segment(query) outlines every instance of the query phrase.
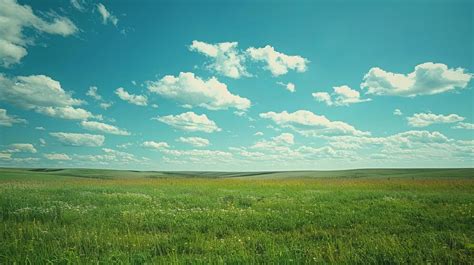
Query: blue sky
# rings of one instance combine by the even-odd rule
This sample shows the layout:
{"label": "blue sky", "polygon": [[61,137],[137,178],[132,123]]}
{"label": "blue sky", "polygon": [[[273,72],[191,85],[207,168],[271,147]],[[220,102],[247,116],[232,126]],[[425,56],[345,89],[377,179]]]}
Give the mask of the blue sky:
{"label": "blue sky", "polygon": [[469,1],[232,1],[26,1],[0,0],[0,81],[0,166],[23,167],[89,167],[152,170],[275,170],[336,169],[378,167],[472,167],[474,155],[474,116],[472,83],[473,59],[473,3]]}

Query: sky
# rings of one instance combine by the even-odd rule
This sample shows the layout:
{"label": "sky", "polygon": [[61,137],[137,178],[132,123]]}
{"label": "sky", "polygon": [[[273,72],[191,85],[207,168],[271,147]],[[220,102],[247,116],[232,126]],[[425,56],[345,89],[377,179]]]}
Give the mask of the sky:
{"label": "sky", "polygon": [[131,1],[28,1],[0,0],[0,167],[75,167],[150,170],[212,170],[235,171],[276,170],[322,170],[355,168],[474,167],[474,124],[473,63],[474,3],[470,1]]}

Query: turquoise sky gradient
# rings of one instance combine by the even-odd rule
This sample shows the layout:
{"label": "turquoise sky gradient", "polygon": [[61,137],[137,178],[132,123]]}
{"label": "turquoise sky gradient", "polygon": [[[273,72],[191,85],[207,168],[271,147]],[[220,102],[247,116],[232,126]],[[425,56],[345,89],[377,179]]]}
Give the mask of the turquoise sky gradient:
{"label": "turquoise sky gradient", "polygon": [[[474,117],[472,81],[473,63],[473,18],[474,4],[470,1],[133,1],[26,1],[0,0],[0,17],[7,22],[0,23],[0,140],[0,166],[23,167],[87,167],[168,170],[261,170],[334,169],[377,167],[474,167]],[[190,83],[181,87],[163,86],[161,94],[149,89],[168,75],[178,77],[182,71],[206,81],[213,77],[226,86],[229,93],[251,101],[249,108],[237,107],[235,102],[222,106],[223,96],[204,97],[201,88]],[[234,52],[247,73],[237,78],[230,77],[213,66],[214,59],[191,47],[195,40],[211,46],[227,42],[237,42]],[[285,74],[273,75],[265,61],[254,59],[247,48],[262,48],[269,45],[278,53],[305,60],[304,69],[288,68]],[[204,133],[202,124],[194,124],[191,131],[163,122],[163,117],[188,113],[205,116],[221,130]],[[84,102],[77,105],[61,102],[49,83],[30,83],[18,78],[43,75],[58,82],[67,96]],[[45,114],[47,107],[70,106],[88,111],[94,116],[61,118],[61,114]],[[72,142],[71,137],[61,140],[57,133],[88,134],[103,137],[103,141]],[[147,98],[146,106],[133,104],[120,98],[115,91],[121,86],[127,93]],[[349,98],[332,90],[343,85],[360,94]],[[18,57],[10,43],[26,49],[27,55]],[[325,91],[332,101],[326,102],[312,94]],[[91,87],[96,87],[100,100],[87,95]],[[33,18],[17,13],[28,5]],[[131,135],[114,135],[110,126],[125,131]],[[400,76],[412,73],[418,65],[421,70],[417,76]],[[17,83],[23,84],[26,94],[19,95]],[[284,88],[287,83],[295,84],[294,93]],[[377,66],[383,74],[367,74]],[[108,109],[101,108],[100,103],[113,103]],[[107,9],[108,15],[100,12],[100,5]],[[95,130],[80,124],[94,124]],[[221,65],[230,62],[223,60],[214,64]],[[348,131],[346,125],[361,133]],[[208,94],[218,89],[210,86]],[[222,107],[213,109],[202,104]],[[286,111],[291,118],[281,116]],[[393,114],[397,108],[402,115]],[[57,24],[53,21],[71,22]],[[52,93],[49,97],[44,89]]]}

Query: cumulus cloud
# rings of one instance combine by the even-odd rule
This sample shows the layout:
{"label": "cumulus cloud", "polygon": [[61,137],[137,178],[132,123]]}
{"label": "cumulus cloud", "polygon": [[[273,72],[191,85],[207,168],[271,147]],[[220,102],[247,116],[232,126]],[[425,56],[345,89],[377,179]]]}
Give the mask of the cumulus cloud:
{"label": "cumulus cloud", "polygon": [[100,102],[99,105],[101,108],[106,110],[107,109],[113,105],[113,103],[111,102],[105,102],[102,97],[98,92],[98,88],[95,86],[91,86],[87,92],[86,95],[94,99],[95,100]]}
{"label": "cumulus cloud", "polygon": [[152,149],[161,150],[169,148],[169,145],[165,142],[146,141],[145,141],[142,145],[144,147]]}
{"label": "cumulus cloud", "polygon": [[35,147],[31,144],[27,143],[17,143],[13,144],[10,144],[7,149],[6,152],[11,153],[36,153],[37,151]]}
{"label": "cumulus cloud", "polygon": [[319,102],[322,102],[329,106],[333,105],[333,102],[330,94],[326,92],[315,92],[311,94],[315,100]]}
{"label": "cumulus cloud", "polygon": [[366,135],[370,135],[370,133],[361,131],[346,123],[341,121],[331,121],[324,116],[315,114],[309,111],[303,110],[299,110],[292,113],[285,111],[279,113],[273,112],[261,113],[260,118],[270,119],[278,125],[285,128],[289,128],[303,135],[308,136],[335,135],[357,135],[361,136]]}
{"label": "cumulus cloud", "polygon": [[44,157],[49,160],[55,160],[66,161],[73,160],[67,154],[57,153],[52,153],[50,154],[44,154]]}
{"label": "cumulus cloud", "polygon": [[99,104],[99,108],[100,106],[101,108],[106,110],[114,104],[111,102],[103,102]]}
{"label": "cumulus cloud", "polygon": [[109,12],[106,8],[102,3],[98,3],[97,5],[97,9],[102,18],[102,23],[106,25],[106,24],[111,23],[115,26],[116,26],[118,22],[118,18]]}
{"label": "cumulus cloud", "polygon": [[289,82],[285,84],[286,83],[281,82],[277,82],[277,84],[282,86],[289,91],[293,93],[294,92],[296,91],[296,87],[293,83]]}
{"label": "cumulus cloud", "polygon": [[290,145],[294,144],[294,135],[290,133],[283,133],[273,138],[273,141],[279,143],[290,144]]}
{"label": "cumulus cloud", "polygon": [[400,109],[396,109],[393,111],[393,115],[400,116],[404,115],[403,114],[401,110]]}
{"label": "cumulus cloud", "polygon": [[89,88],[86,94],[86,95],[92,97],[94,99],[99,101],[103,99],[102,98],[98,93],[98,88],[96,86],[93,86],[89,87]]}
{"label": "cumulus cloud", "polygon": [[417,131],[411,130],[413,131],[409,131],[396,134],[388,138],[393,142],[402,143],[406,143],[410,142],[415,143],[443,143],[448,141],[447,137],[441,133],[436,131],[435,132],[425,131]]}
{"label": "cumulus cloud", "polygon": [[228,148],[245,159],[260,161],[268,161],[280,163],[288,163],[289,161],[301,163],[302,162],[314,161],[314,159],[326,159],[343,158],[348,159],[354,155],[354,151],[342,150],[337,150],[330,146],[314,147],[306,145],[301,145],[299,146],[295,144],[293,135],[289,133],[283,133],[268,140],[260,140],[250,147],[250,150],[244,147],[234,148]]}
{"label": "cumulus cloud", "polygon": [[102,154],[90,155],[74,155],[74,159],[72,160],[77,160],[86,161],[108,165],[111,163],[115,162],[124,163],[128,163],[132,162],[136,164],[136,163],[141,162],[140,160],[136,158],[133,154],[112,149],[108,148],[102,148],[103,153]]}
{"label": "cumulus cloud", "polygon": [[237,48],[238,42],[227,42],[212,44],[194,40],[189,47],[190,50],[198,52],[212,59],[212,63],[208,65],[208,69],[209,68],[220,74],[228,77],[237,79],[245,76],[249,76],[244,65],[245,57]]}
{"label": "cumulus cloud", "polygon": [[359,92],[350,88],[349,86],[343,85],[345,86],[333,87],[334,92],[332,93],[333,99],[330,94],[326,92],[320,92],[312,93],[312,95],[317,101],[322,102],[329,106],[335,105],[336,106],[347,106],[351,104],[364,102],[371,101],[371,99],[362,99]]}
{"label": "cumulus cloud", "polygon": [[345,158],[346,160],[351,159],[354,157],[353,153],[346,150],[338,150],[330,146],[315,147],[307,146],[301,146],[295,150],[299,157],[300,155],[301,159],[311,160],[309,161],[311,161],[315,159],[322,159]]}
{"label": "cumulus cloud", "polygon": [[195,147],[204,147],[209,145],[210,144],[209,140],[204,138],[198,137],[179,137],[176,141],[184,143],[189,144]]}
{"label": "cumulus cloud", "polygon": [[295,144],[294,143],[294,135],[290,133],[283,133],[275,137],[272,137],[271,140],[262,140],[256,143],[252,146],[252,148],[259,149],[270,149],[274,151],[280,147],[282,146],[284,147]]}
{"label": "cumulus cloud", "polygon": [[90,118],[94,118],[101,119],[100,116],[96,116],[85,110],[81,108],[76,108],[69,106],[65,107],[38,107],[34,110],[39,113],[49,116],[58,118],[74,120],[84,120]]}
{"label": "cumulus cloud", "polygon": [[452,127],[452,128],[457,129],[461,129],[474,130],[474,123],[459,122],[459,123]]}
{"label": "cumulus cloud", "polygon": [[218,81],[217,78],[213,77],[208,80],[204,80],[190,72],[185,73],[181,72],[178,76],[167,75],[160,80],[153,82],[148,82],[148,89],[152,92],[156,93],[164,97],[176,100],[182,103],[193,107],[196,106],[203,107],[212,110],[216,110],[234,108],[241,110],[245,110],[249,108],[251,104],[250,100],[230,93],[225,84]]}
{"label": "cumulus cloud", "polygon": [[208,133],[216,132],[221,130],[216,124],[215,122],[211,120],[204,114],[199,115],[193,112],[187,112],[177,115],[170,115],[161,117],[153,118],[154,119],[169,125],[175,128],[187,131],[202,131]]}
{"label": "cumulus cloud", "polygon": [[391,147],[409,148],[420,145],[438,143],[446,143],[450,140],[446,136],[441,133],[436,131],[434,132],[426,131],[412,130],[384,137],[358,136],[333,136],[327,137],[331,146],[336,146],[343,149],[359,149],[367,145],[371,145]]}
{"label": "cumulus cloud", "polygon": [[43,18],[36,15],[30,6],[18,4],[16,0],[0,0],[0,64],[6,67],[20,62],[23,57],[27,55],[27,47],[34,44],[33,38],[25,36],[23,33],[30,29],[40,33],[45,33],[66,36],[73,34],[79,30],[72,21],[65,17],[53,15]]}
{"label": "cumulus cloud", "polygon": [[251,59],[255,61],[262,61],[266,63],[266,69],[270,71],[275,76],[286,74],[290,70],[294,70],[298,72],[305,72],[307,69],[308,60],[300,56],[291,56],[275,51],[274,47],[268,45],[262,48],[257,48],[251,47],[246,50]]}
{"label": "cumulus cloud", "polygon": [[257,132],[253,135],[256,136],[263,136],[264,134],[265,133],[258,131],[260,132]]}
{"label": "cumulus cloud", "polygon": [[99,135],[83,133],[73,133],[57,132],[50,133],[50,135],[54,137],[60,142],[66,145],[73,146],[84,146],[93,147],[102,146],[105,140],[105,138],[103,135]]}
{"label": "cumulus cloud", "polygon": [[3,109],[0,108],[0,126],[3,126],[10,127],[14,124],[15,124],[27,123],[28,122],[24,119],[19,118],[13,115],[9,115],[7,114],[7,110]]}
{"label": "cumulus cloud", "polygon": [[416,66],[414,71],[408,74],[402,74],[389,72],[377,67],[371,68],[364,78],[361,88],[366,89],[368,94],[381,95],[387,95],[409,97],[414,97],[420,95],[432,95],[454,90],[466,88],[472,77],[472,73],[466,73],[464,68],[459,68],[453,69],[444,64],[428,62]]}
{"label": "cumulus cloud", "polygon": [[183,157],[190,159],[191,161],[198,162],[213,160],[218,160],[216,161],[224,160],[228,160],[232,158],[232,154],[228,152],[217,150],[191,149],[193,150],[178,150],[166,149],[162,151],[166,154],[174,156]]}
{"label": "cumulus cloud", "polygon": [[464,141],[451,139],[439,132],[421,131],[414,130],[383,137],[376,137],[364,136],[360,137],[352,136],[341,136],[327,137],[330,145],[342,149],[366,149],[359,153],[366,152],[380,157],[384,157],[393,161],[407,161],[411,160],[422,161],[437,161],[434,159],[448,160],[446,159],[465,160],[471,161],[474,157],[474,141]]}
{"label": "cumulus cloud", "polygon": [[121,87],[119,87],[119,88],[115,90],[115,94],[121,99],[135,105],[142,106],[147,106],[147,97],[142,95],[138,95],[130,94]]}
{"label": "cumulus cloud", "polygon": [[82,121],[81,124],[82,127],[88,130],[104,132],[105,133],[117,135],[122,135],[127,136],[131,134],[128,131],[124,130],[112,125],[100,122],[92,121]]}
{"label": "cumulus cloud", "polygon": [[460,116],[456,114],[451,114],[447,115],[427,113],[417,113],[410,117],[407,117],[408,123],[410,126],[415,127],[425,127],[433,124],[446,123],[453,123],[462,121],[466,118]]}
{"label": "cumulus cloud", "polygon": [[63,90],[59,82],[47,76],[43,75],[20,76],[12,78],[9,78],[2,74],[0,76],[0,97],[2,100],[24,108],[30,109],[39,106],[47,107],[54,106],[63,107],[82,104],[83,102],[80,100],[72,98],[71,94]]}
{"label": "cumulus cloud", "polygon": [[75,106],[83,104],[83,101],[72,97],[71,93],[65,91],[59,82],[45,75],[18,76],[18,77],[9,78],[0,73],[0,100],[6,102],[24,109],[31,110],[48,116],[66,119],[76,119],[81,120],[89,118],[98,118],[89,112],[81,108],[76,108]]}

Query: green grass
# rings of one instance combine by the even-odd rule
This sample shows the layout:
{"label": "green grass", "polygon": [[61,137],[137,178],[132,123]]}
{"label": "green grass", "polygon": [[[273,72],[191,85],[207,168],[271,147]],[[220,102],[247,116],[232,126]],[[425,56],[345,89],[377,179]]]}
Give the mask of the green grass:
{"label": "green grass", "polygon": [[228,263],[232,264],[267,263],[408,264],[474,264],[474,169],[381,169],[319,172],[315,171],[246,173],[212,172],[142,172],[80,169],[48,170],[0,169],[0,264],[26,263],[35,264],[56,263],[65,264],[109,264]]}

